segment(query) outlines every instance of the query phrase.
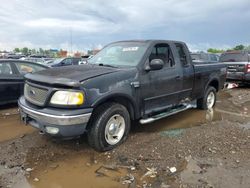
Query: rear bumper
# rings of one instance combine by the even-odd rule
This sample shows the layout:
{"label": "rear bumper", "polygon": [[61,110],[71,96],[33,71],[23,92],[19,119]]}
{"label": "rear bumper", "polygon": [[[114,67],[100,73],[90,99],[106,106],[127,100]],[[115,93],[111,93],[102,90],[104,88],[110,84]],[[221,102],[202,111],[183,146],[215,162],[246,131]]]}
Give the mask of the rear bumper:
{"label": "rear bumper", "polygon": [[[22,97],[18,101],[21,117],[25,122],[38,129],[52,136],[59,137],[75,137],[79,136],[84,133],[88,122],[92,113],[92,109],[69,109],[65,110],[48,108],[38,108],[33,105],[29,103]],[[54,130],[54,132],[48,131],[50,130]]]}
{"label": "rear bumper", "polygon": [[246,82],[250,82],[250,73],[236,72],[228,72],[227,75],[227,80],[233,81]]}

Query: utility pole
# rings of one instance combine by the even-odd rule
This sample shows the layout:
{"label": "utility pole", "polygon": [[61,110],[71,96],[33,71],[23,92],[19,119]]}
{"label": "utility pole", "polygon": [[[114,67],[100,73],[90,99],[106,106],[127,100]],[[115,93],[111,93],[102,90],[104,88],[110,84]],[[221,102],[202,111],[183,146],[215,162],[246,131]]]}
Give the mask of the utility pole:
{"label": "utility pole", "polygon": [[73,54],[72,47],[72,28],[70,28],[70,48],[71,56]]}

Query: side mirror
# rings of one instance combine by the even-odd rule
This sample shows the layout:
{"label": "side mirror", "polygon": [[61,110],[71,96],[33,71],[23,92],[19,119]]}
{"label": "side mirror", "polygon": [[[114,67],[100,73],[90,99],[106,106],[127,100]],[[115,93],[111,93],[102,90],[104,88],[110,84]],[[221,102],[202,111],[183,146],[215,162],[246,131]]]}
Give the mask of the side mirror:
{"label": "side mirror", "polygon": [[159,59],[154,59],[149,62],[149,66],[150,70],[159,70],[163,68],[164,64],[163,60]]}

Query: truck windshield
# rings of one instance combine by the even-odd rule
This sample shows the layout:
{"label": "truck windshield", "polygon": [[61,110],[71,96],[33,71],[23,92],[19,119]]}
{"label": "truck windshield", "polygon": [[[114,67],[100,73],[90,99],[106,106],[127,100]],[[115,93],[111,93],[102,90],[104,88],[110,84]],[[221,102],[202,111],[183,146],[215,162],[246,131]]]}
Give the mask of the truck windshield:
{"label": "truck windshield", "polygon": [[144,54],[147,49],[147,47],[146,43],[140,42],[119,42],[121,43],[116,43],[108,45],[97,54],[90,59],[89,58],[88,63],[93,64],[98,64],[98,65],[119,67],[128,66],[136,66],[140,61]]}
{"label": "truck windshield", "polygon": [[220,62],[248,62],[248,54],[246,53],[224,53],[226,54],[222,54],[220,58]]}

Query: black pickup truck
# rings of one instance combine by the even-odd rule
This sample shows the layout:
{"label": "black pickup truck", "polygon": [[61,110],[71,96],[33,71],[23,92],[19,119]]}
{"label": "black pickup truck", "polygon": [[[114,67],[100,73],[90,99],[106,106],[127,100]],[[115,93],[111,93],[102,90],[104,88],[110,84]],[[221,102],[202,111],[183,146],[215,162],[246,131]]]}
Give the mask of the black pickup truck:
{"label": "black pickup truck", "polygon": [[212,108],[215,104],[216,100],[216,93],[223,87],[226,77],[226,67],[224,64],[206,63],[196,64],[192,62],[187,46],[183,42],[159,40],[147,40],[143,41],[124,41],[112,43],[103,48],[99,53],[89,60],[87,64],[83,65],[57,68],[26,75],[26,80],[24,96],[19,99],[19,104],[22,120],[39,129],[47,134],[57,137],[75,137],[87,132],[89,144],[97,150],[102,151],[110,150],[120,144],[127,138],[130,128],[132,120],[138,120],[142,124],[146,124],[167,116],[195,107],[202,109]]}

